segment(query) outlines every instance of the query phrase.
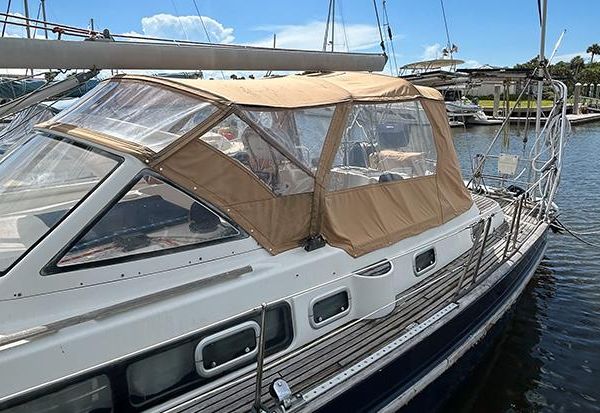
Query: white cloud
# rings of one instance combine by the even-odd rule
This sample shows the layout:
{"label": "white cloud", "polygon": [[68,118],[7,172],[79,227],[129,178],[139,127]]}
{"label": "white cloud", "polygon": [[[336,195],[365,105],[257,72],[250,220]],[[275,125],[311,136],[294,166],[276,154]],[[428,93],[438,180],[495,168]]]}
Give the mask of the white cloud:
{"label": "white cloud", "polygon": [[479,61],[475,60],[466,60],[464,64],[460,65],[460,68],[467,69],[481,68],[483,66]]}
{"label": "white cloud", "polygon": [[206,26],[206,30],[209,34],[211,42],[225,44],[234,42],[234,29],[226,27],[223,24],[212,18],[207,16],[202,16],[202,20],[199,16],[176,16],[169,14],[159,14],[142,18],[141,22],[142,26],[142,34],[133,31],[124,34],[131,35],[141,35],[150,37],[204,42],[208,42],[202,23]]}
{"label": "white cloud", "polygon": [[[5,30],[4,37],[25,37],[27,36],[25,27],[14,25],[9,23],[17,23],[22,24],[25,22],[24,20],[8,17],[6,21],[7,22]],[[24,15],[17,13],[10,13],[11,16],[24,17]],[[4,17],[0,23],[0,24],[4,28]],[[33,35],[34,30],[31,28],[31,34]]]}
{"label": "white cloud", "polygon": [[425,46],[424,49],[423,53],[421,57],[425,60],[429,60],[436,59],[441,56],[442,52],[442,47],[439,43],[435,43],[435,44]]}
{"label": "white cloud", "polygon": [[[326,23],[321,21],[312,21],[304,24],[294,25],[283,25],[263,26],[255,28],[256,31],[267,32],[271,33],[258,41],[249,43],[249,45],[263,47],[272,47],[273,43],[273,33],[276,33],[276,46],[279,48],[288,48],[310,50],[322,50],[324,36]],[[334,50],[343,51],[362,51],[374,48],[379,45],[379,34],[376,26],[363,24],[346,24],[344,29],[339,25],[335,27],[335,41]]]}
{"label": "white cloud", "polygon": [[592,58],[590,54],[585,53],[585,51],[582,51],[578,52],[559,55],[554,56],[551,63],[554,63],[562,61],[563,62],[570,62],[574,57],[579,56],[583,58],[585,62],[590,62],[588,61]]}

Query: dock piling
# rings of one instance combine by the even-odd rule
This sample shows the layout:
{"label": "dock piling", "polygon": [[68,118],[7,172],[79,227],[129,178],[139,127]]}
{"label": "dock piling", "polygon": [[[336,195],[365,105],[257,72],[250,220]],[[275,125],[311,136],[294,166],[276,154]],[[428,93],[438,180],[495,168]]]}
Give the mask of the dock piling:
{"label": "dock piling", "polygon": [[575,85],[573,99],[573,114],[578,115],[580,114],[580,110],[579,110],[581,91],[582,84],[578,82]]}
{"label": "dock piling", "polygon": [[494,94],[493,113],[493,117],[498,119],[499,115],[500,96],[501,86],[499,85],[494,85]]}

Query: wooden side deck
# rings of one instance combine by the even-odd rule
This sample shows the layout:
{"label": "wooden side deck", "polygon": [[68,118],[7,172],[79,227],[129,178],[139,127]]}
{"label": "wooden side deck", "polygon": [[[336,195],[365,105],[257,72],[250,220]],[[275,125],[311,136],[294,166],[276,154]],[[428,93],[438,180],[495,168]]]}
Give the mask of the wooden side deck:
{"label": "wooden side deck", "polygon": [[[277,378],[282,378],[287,382],[294,393],[304,392],[377,350],[397,337],[412,324],[422,322],[452,302],[455,296],[469,253],[465,254],[401,295],[406,298],[399,301],[391,314],[383,318],[352,323],[329,334],[315,345],[310,344],[279,360],[275,360],[265,364],[263,380],[262,399],[266,406],[271,406],[272,400],[268,393],[268,386]],[[250,374],[233,385],[223,387],[198,398],[193,404],[187,403],[174,411],[197,412],[248,412],[254,400],[255,384],[255,374]],[[500,264],[506,243],[506,233],[515,207],[506,201],[496,200],[501,205],[506,216],[506,223],[489,235],[482,258],[476,283],[484,279]],[[534,218],[527,216],[528,210],[524,207],[521,222],[518,242],[522,241],[535,227],[536,222]],[[460,293],[468,292],[473,286],[473,274],[476,260],[472,260]],[[473,196],[481,211],[488,210],[494,205],[494,201],[480,196]]]}

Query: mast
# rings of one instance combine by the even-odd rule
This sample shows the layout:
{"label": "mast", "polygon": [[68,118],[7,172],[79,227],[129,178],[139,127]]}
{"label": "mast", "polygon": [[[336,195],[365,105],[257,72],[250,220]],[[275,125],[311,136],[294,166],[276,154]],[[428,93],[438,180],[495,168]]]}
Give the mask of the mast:
{"label": "mast", "polygon": [[335,26],[335,0],[332,0],[332,16],[331,23],[332,27],[331,34],[331,52],[334,52],[334,46]]}
{"label": "mast", "polygon": [[[537,93],[536,126],[535,154],[534,158],[535,160],[541,149],[541,142],[539,138],[541,127],[543,88],[545,73],[545,46],[547,11],[547,0],[541,0],[541,14],[540,18],[541,20],[540,47],[538,67],[537,72],[538,80],[537,84],[538,88]],[[537,180],[537,173],[534,173],[534,181]]]}
{"label": "mast", "polygon": [[[42,16],[44,23],[43,22],[45,38],[47,41],[48,37],[48,32],[46,20],[47,20],[46,15],[45,0],[40,0],[41,2],[41,6]],[[93,26],[92,29],[93,31]]]}
{"label": "mast", "polygon": [[543,94],[543,78],[545,74],[545,46],[546,28],[547,6],[547,0],[541,0],[541,22],[540,45],[539,61],[537,74],[539,79],[538,82],[537,105],[536,120],[536,135],[539,135],[541,124],[541,116],[542,112],[541,110]]}
{"label": "mast", "polygon": [[329,28],[331,17],[331,11],[332,1],[334,0],[329,0],[328,11],[327,19],[326,23],[324,36],[322,50],[324,53],[327,49],[327,44],[329,36]]}
{"label": "mast", "polygon": [[26,28],[27,38],[30,39],[31,37],[30,28],[29,13],[28,0],[24,0],[24,10],[26,22]]}

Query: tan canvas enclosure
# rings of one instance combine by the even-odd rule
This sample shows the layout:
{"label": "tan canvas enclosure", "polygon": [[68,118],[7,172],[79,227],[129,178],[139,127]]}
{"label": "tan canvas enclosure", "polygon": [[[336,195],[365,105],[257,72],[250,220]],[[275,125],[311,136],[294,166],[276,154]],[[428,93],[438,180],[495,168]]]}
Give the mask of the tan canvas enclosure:
{"label": "tan canvas enclosure", "polygon": [[473,204],[462,180],[441,95],[434,89],[415,86],[399,78],[373,74],[336,72],[300,75],[252,80],[186,80],[127,75],[111,79],[85,97],[81,103],[41,126],[136,155],[157,172],[220,209],[273,254],[303,245],[308,238],[322,236],[329,244],[342,248],[355,257],[437,226],[466,211]]}

